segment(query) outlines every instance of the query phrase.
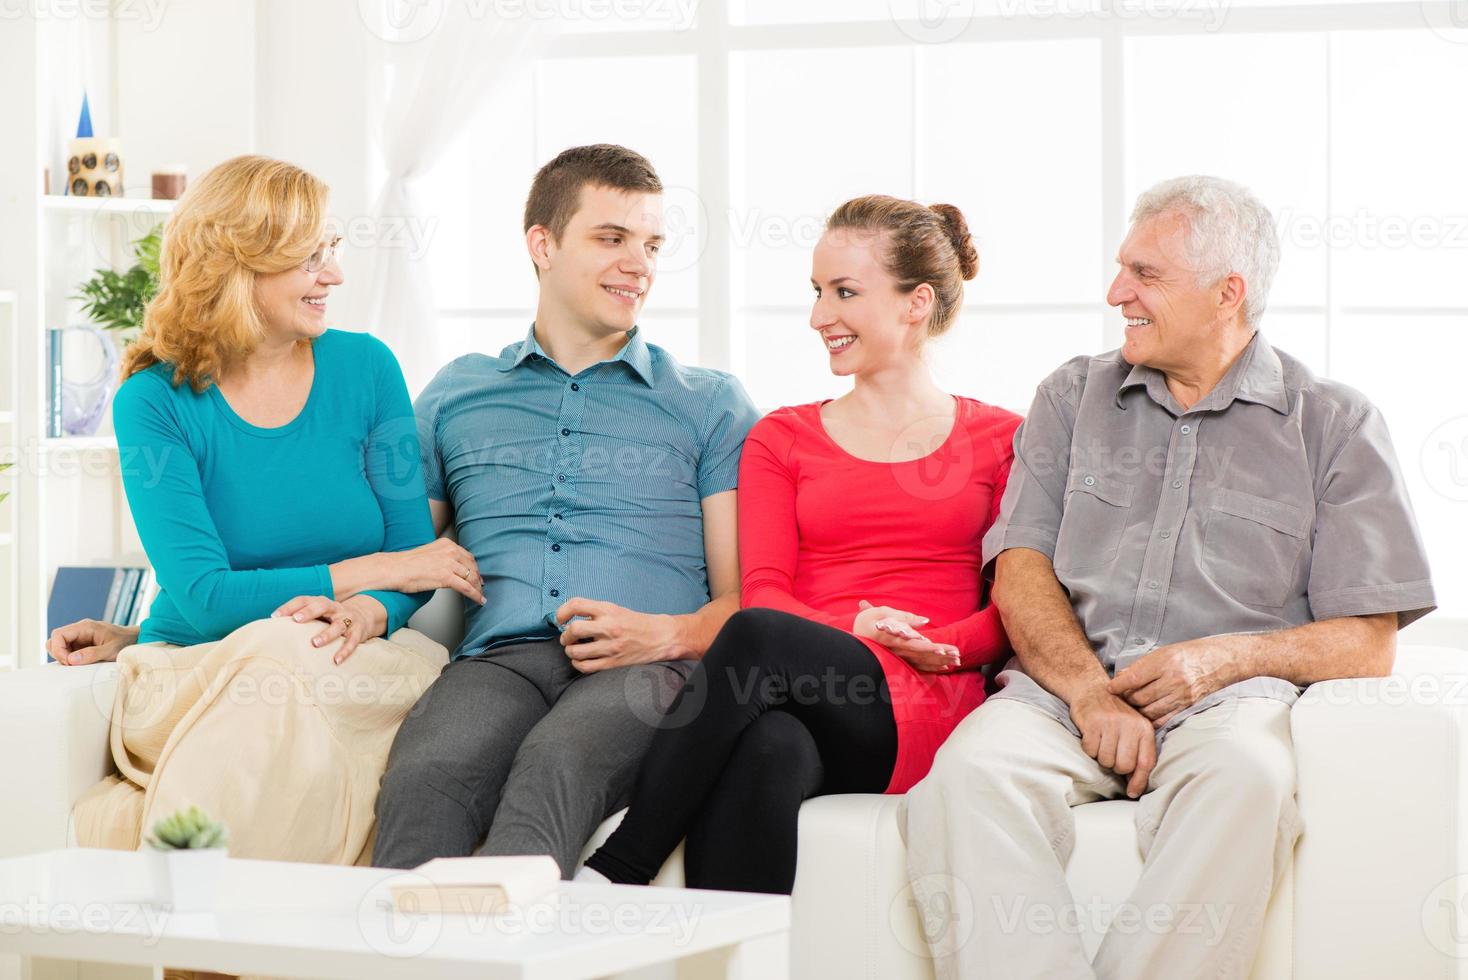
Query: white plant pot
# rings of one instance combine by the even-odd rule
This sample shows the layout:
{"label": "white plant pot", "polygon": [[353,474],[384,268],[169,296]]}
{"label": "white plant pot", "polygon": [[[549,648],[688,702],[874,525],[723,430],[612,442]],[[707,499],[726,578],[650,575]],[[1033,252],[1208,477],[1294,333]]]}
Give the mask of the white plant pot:
{"label": "white plant pot", "polygon": [[149,849],[154,889],[158,904],[170,907],[174,913],[189,913],[210,911],[214,908],[228,852],[225,847],[214,848],[174,850]]}

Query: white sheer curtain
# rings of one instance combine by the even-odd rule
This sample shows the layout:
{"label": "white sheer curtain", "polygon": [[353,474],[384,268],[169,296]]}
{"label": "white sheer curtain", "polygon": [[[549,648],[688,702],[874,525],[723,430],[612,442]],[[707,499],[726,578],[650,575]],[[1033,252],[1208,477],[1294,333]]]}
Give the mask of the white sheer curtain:
{"label": "white sheer curtain", "polygon": [[450,145],[463,123],[516,72],[527,71],[557,28],[552,20],[530,16],[527,5],[516,18],[496,17],[496,5],[441,0],[428,8],[438,13],[436,25],[422,37],[422,22],[409,26],[412,34],[395,40],[391,22],[375,33],[388,39],[375,47],[385,85],[375,90],[385,94],[381,106],[369,105],[369,119],[381,121],[377,142],[386,176],[372,209],[374,233],[366,289],[359,293],[361,306],[354,319],[394,348],[412,392],[418,392],[440,365],[431,362],[435,306],[426,256],[404,229],[407,221],[421,218],[413,188],[414,182],[431,168]]}

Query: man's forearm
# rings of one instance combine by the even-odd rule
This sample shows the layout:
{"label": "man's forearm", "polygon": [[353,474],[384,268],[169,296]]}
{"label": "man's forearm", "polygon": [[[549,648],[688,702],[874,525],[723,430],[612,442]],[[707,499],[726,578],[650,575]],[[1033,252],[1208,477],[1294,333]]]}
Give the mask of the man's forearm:
{"label": "man's forearm", "polygon": [[1038,551],[1017,548],[1004,551],[997,560],[993,598],[1013,647],[1026,673],[1044,688],[1070,705],[1081,692],[1105,687],[1110,680],[1080,626],[1066,592],[1056,578],[1051,561]]}
{"label": "man's forearm", "polygon": [[1233,647],[1238,682],[1256,676],[1279,677],[1301,686],[1329,679],[1385,676],[1391,672],[1395,655],[1397,616],[1394,612],[1376,615],[1333,618],[1275,632],[1232,635],[1218,638]]}
{"label": "man's forearm", "polygon": [[725,623],[740,607],[740,595],[737,590],[716,597],[695,612],[671,617],[676,623],[676,639],[672,659],[701,659]]}

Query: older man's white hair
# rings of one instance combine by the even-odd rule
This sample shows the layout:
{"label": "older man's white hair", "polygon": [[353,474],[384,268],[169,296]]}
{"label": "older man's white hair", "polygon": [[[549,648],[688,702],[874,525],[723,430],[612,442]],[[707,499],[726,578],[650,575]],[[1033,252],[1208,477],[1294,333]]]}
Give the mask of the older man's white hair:
{"label": "older man's white hair", "polygon": [[1241,185],[1215,176],[1191,175],[1163,181],[1146,190],[1138,199],[1131,216],[1132,224],[1163,214],[1181,214],[1188,222],[1187,246],[1201,286],[1211,285],[1231,274],[1239,274],[1247,284],[1243,315],[1246,325],[1257,328],[1279,261],[1280,249],[1273,218],[1268,209],[1253,193]]}

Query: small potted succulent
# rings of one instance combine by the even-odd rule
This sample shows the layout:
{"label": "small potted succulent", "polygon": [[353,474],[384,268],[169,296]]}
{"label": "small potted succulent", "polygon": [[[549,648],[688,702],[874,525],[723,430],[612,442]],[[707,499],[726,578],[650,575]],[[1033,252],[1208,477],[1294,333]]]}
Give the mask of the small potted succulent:
{"label": "small potted succulent", "polygon": [[207,911],[213,907],[227,851],[227,832],[223,823],[212,820],[195,805],[156,822],[146,842],[152,856],[154,884],[161,904],[169,905],[175,913]]}

